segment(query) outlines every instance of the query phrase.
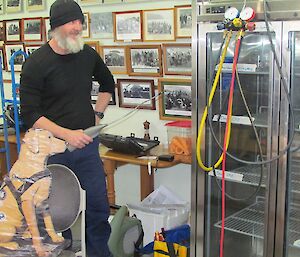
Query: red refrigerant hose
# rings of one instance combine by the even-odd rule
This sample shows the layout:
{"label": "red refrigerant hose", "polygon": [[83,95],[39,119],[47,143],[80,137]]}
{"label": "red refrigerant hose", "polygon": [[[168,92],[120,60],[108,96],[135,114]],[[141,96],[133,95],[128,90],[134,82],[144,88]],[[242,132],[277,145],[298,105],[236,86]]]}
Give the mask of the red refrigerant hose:
{"label": "red refrigerant hose", "polygon": [[228,103],[227,118],[225,131],[223,145],[223,151],[222,172],[222,222],[221,226],[220,245],[220,257],[223,257],[224,253],[224,243],[225,221],[225,187],[226,157],[227,148],[226,146],[227,138],[229,135],[229,124],[231,121],[232,110],[233,96],[235,80],[235,76],[236,72],[240,46],[242,37],[244,33],[244,30],[240,30],[237,36],[237,39],[235,49],[233,62],[232,73],[230,88],[230,91]]}

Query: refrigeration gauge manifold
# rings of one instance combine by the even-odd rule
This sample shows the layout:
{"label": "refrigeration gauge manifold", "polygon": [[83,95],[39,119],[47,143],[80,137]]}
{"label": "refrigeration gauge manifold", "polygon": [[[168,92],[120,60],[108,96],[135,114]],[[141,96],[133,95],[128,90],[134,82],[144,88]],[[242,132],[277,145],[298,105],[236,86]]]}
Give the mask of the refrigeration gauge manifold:
{"label": "refrigeration gauge manifold", "polygon": [[241,29],[252,31],[255,29],[255,23],[251,22],[255,16],[255,12],[254,11],[251,7],[244,7],[240,13],[237,8],[233,7],[229,7],[225,12],[224,17],[225,18],[223,22],[217,24],[218,31],[219,30],[223,30],[225,29],[230,30],[237,31]]}

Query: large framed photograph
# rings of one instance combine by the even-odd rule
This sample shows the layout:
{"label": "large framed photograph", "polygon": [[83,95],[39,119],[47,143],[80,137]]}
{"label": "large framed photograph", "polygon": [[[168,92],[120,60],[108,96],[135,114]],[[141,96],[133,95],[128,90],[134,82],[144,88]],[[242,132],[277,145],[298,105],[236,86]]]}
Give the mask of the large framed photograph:
{"label": "large framed photograph", "polygon": [[161,53],[161,46],[159,45],[137,45],[135,46],[129,46],[128,49],[129,53],[128,68],[128,73],[129,75],[140,76],[161,76],[162,74]]}
{"label": "large framed photograph", "polygon": [[175,6],[175,22],[176,34],[176,38],[184,38],[191,37],[192,31],[192,9],[190,5],[186,6]]}
{"label": "large framed photograph", "polygon": [[22,8],[22,5],[23,1],[21,0],[6,0],[6,13],[11,13],[20,12]]}
{"label": "large framed photograph", "polygon": [[42,41],[42,36],[43,38],[42,31],[42,18],[25,18],[23,19],[22,20],[22,31],[23,29],[22,35],[23,41]]}
{"label": "large framed photograph", "polygon": [[114,40],[117,41],[125,41],[129,42],[134,41],[142,41],[142,11],[131,11],[129,12],[117,12],[113,14],[114,20]]}
{"label": "large framed photograph", "polygon": [[45,41],[47,41],[48,42],[51,38],[51,30],[50,21],[49,17],[42,18],[44,19],[44,37]]}
{"label": "large framed photograph", "polygon": [[146,41],[173,41],[175,40],[174,17],[174,11],[173,7],[168,9],[148,10],[144,10],[143,13],[143,40]]}
{"label": "large framed photograph", "polygon": [[164,58],[163,63],[164,74],[167,75],[184,75],[191,76],[192,68],[192,63],[191,44],[187,43],[185,44],[163,44],[163,54]]}
{"label": "large framed photograph", "polygon": [[27,11],[41,11],[45,9],[46,4],[46,0],[26,0],[26,5]]}
{"label": "large framed photograph", "polygon": [[[9,62],[13,54],[18,51],[24,51],[24,45],[22,44],[7,44],[4,46],[5,50],[4,53],[7,66],[6,68],[7,71],[11,71],[11,67],[10,62]],[[25,59],[23,54],[19,54],[15,56],[14,61],[14,71],[21,71],[22,67],[23,62],[24,64]]]}
{"label": "large framed photograph", "polygon": [[0,14],[3,14],[4,12],[4,0],[0,0]]}
{"label": "large framed photograph", "polygon": [[89,13],[84,13],[84,20],[82,33],[82,37],[85,38],[89,38],[90,36],[90,20]]}
{"label": "large framed photograph", "polygon": [[147,109],[156,110],[155,104],[154,95],[154,80],[131,79],[117,79],[117,85],[119,101],[119,106],[121,107],[130,108]]}
{"label": "large framed photograph", "polygon": [[3,41],[5,41],[5,25],[4,21],[0,21],[0,42]]}
{"label": "large framed photograph", "polygon": [[91,34],[92,38],[106,39],[107,38],[113,38],[114,34],[113,33],[114,29],[113,24],[113,16],[112,12],[106,12],[104,13],[92,13],[90,14],[91,18],[91,22],[90,26]]}
{"label": "large framed photograph", "polygon": [[34,51],[35,51],[41,47],[41,44],[36,44],[32,45],[25,45],[25,51],[29,57]]}
{"label": "large framed photograph", "polygon": [[95,51],[99,53],[99,41],[85,41],[84,43],[88,45],[94,49]]}
{"label": "large framed photograph", "polygon": [[125,46],[101,46],[99,49],[100,54],[103,60],[107,66],[113,74],[127,74],[127,60],[128,56],[127,51],[127,47]]}
{"label": "large framed photograph", "polygon": [[[99,85],[98,81],[94,81],[96,80],[92,81],[91,99],[92,106],[93,105],[95,105],[98,97],[99,89]],[[116,100],[115,93],[114,91],[110,100],[109,105],[116,105]]]}
{"label": "large framed photograph", "polygon": [[2,47],[0,47],[0,51],[1,65],[2,70],[6,70],[6,62],[4,56],[4,48]]}
{"label": "large framed photograph", "polygon": [[6,42],[20,42],[21,40],[21,21],[19,20],[9,20],[5,21],[5,26]]}
{"label": "large framed photograph", "polygon": [[192,111],[192,92],[191,81],[190,79],[186,80],[182,79],[179,80],[175,79],[169,79],[165,78],[163,79],[159,79],[158,86],[158,91],[164,93],[160,95],[159,102],[159,107],[160,119],[165,120],[184,120],[191,119]]}

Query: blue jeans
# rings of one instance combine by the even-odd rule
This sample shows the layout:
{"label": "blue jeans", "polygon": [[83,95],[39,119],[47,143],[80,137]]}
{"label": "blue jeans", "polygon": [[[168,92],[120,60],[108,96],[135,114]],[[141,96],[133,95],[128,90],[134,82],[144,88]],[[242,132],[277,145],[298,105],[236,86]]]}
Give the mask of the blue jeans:
{"label": "blue jeans", "polygon": [[100,158],[98,148],[99,144],[99,140],[97,137],[92,143],[81,149],[70,152],[67,149],[64,153],[51,156],[48,160],[48,164],[61,164],[66,166],[74,172],[78,178],[83,189],[86,190],[87,203],[86,212],[86,241],[87,255],[90,257],[107,257],[111,256],[107,243],[111,232],[110,226],[108,222],[109,212],[109,205],[107,195],[105,175],[102,161]]}

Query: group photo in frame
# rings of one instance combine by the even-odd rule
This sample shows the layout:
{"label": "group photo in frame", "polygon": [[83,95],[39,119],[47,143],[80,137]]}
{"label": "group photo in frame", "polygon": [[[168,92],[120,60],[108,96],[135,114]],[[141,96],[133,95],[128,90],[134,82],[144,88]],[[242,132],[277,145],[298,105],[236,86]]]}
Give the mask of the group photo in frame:
{"label": "group photo in frame", "polygon": [[43,36],[42,33],[42,27],[43,21],[42,23],[42,18],[25,18],[23,19],[22,20],[22,37],[23,41],[42,41]]}
{"label": "group photo in frame", "polygon": [[1,66],[2,70],[6,70],[6,64],[4,55],[4,51],[3,47],[0,47],[0,52],[1,62]]}
{"label": "group photo in frame", "polygon": [[85,38],[89,38],[90,36],[90,18],[89,13],[85,13],[83,14],[84,16],[84,22],[82,28],[82,37]]}
{"label": "group photo in frame", "polygon": [[114,40],[117,41],[129,41],[127,42],[136,41],[142,41],[142,11],[130,11],[128,12],[117,12],[113,13],[114,21]]}
{"label": "group photo in frame", "polygon": [[4,21],[0,21],[0,42],[3,41],[5,41],[5,25]]}
{"label": "group photo in frame", "polygon": [[135,108],[139,105],[138,109],[146,109],[155,110],[156,108],[154,96],[155,92],[154,91],[154,80],[132,79],[117,79],[117,84],[119,103],[119,107],[131,108]]}
{"label": "group photo in frame", "polygon": [[191,44],[189,43],[177,44],[178,43],[174,44],[164,44],[162,45],[164,58],[163,61],[163,66],[164,74],[167,75],[184,75],[191,76],[192,70],[192,53]]}
{"label": "group photo in frame", "polygon": [[51,30],[50,21],[49,17],[45,17],[44,19],[43,17],[44,25],[44,35],[45,41],[49,41],[51,38]]}
{"label": "group photo in frame", "polygon": [[101,46],[99,49],[100,55],[106,65],[110,70],[113,74],[127,74],[127,63],[128,55],[126,46]]}
{"label": "group photo in frame", "polygon": [[[91,99],[91,104],[94,106],[96,103],[98,96],[99,90],[99,86],[100,86],[98,82],[98,81],[93,80],[92,82]],[[115,90],[112,95],[110,100],[109,105],[116,105],[116,103]]]}
{"label": "group photo in frame", "polygon": [[88,45],[94,49],[98,54],[99,52],[99,41],[85,41],[84,43]]}
{"label": "group photo in frame", "polygon": [[163,93],[159,98],[159,111],[161,120],[186,120],[191,119],[192,109],[192,94],[191,79],[173,79],[163,78],[159,79],[158,86],[158,91]]}
{"label": "group photo in frame", "polygon": [[23,1],[21,0],[6,0],[5,3],[6,1],[6,5],[5,7],[6,13],[13,13],[20,12],[22,9],[22,5]]}
{"label": "group photo in frame", "polygon": [[129,46],[128,49],[129,54],[128,67],[128,73],[129,75],[138,76],[161,76],[162,74],[162,69],[161,56],[162,58],[161,50],[161,46],[159,45],[138,45],[134,46]]}
{"label": "group photo in frame", "polygon": [[[7,71],[11,71],[11,66],[9,61],[14,53],[20,50],[24,52],[24,45],[22,44],[8,44],[4,45],[5,52],[4,50],[4,52],[6,64],[6,69]],[[25,59],[23,54],[17,54],[19,55],[15,56],[14,63],[14,71],[21,71],[22,67],[23,62],[24,64]]]}
{"label": "group photo in frame", "polygon": [[29,56],[36,50],[40,48],[41,46],[41,44],[36,44],[32,45],[26,45],[24,46],[25,50],[25,53]]}
{"label": "group photo in frame", "polygon": [[45,9],[46,4],[46,0],[26,0],[26,10],[30,12],[31,11],[41,11]]}
{"label": "group photo in frame", "polygon": [[19,20],[9,20],[5,21],[5,35],[6,33],[5,40],[7,42],[20,42],[21,40],[21,21]]}
{"label": "group photo in frame", "polygon": [[4,0],[0,0],[0,14],[3,14],[4,12]]}
{"label": "group photo in frame", "polygon": [[175,6],[175,22],[176,34],[176,38],[187,38],[191,37],[192,31],[192,8],[189,4],[188,6]]}
{"label": "group photo in frame", "polygon": [[173,7],[168,9],[146,10],[143,11],[143,40],[146,41],[174,41],[175,39],[174,16],[174,11]]}
{"label": "group photo in frame", "polygon": [[90,16],[91,21],[90,25],[90,29],[92,38],[106,39],[107,38],[113,38],[113,33],[114,29],[113,22],[113,16],[112,12],[106,12],[104,13],[91,13]]}

